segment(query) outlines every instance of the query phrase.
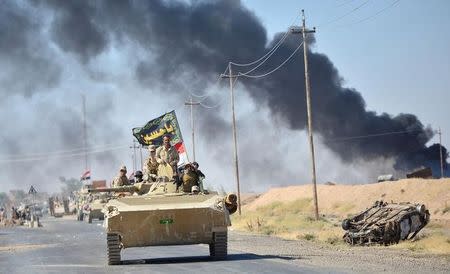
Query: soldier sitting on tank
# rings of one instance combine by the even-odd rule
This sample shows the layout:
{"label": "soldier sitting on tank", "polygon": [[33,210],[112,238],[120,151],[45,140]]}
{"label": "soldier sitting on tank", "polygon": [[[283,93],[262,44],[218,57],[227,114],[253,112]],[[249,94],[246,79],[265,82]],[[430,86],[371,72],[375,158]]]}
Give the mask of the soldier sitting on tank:
{"label": "soldier sitting on tank", "polygon": [[199,169],[199,164],[197,162],[193,162],[192,165],[194,167],[195,171],[200,179],[204,179],[205,177],[205,176]]}
{"label": "soldier sitting on tank", "polygon": [[118,177],[117,175],[113,180],[112,185],[114,187],[118,187],[128,185],[130,184],[128,179],[126,175],[127,171],[126,166],[122,166],[119,171]]}
{"label": "soldier sitting on tank", "polygon": [[148,147],[149,151],[149,156],[144,163],[143,170],[144,176],[146,181],[153,182],[156,180],[158,169],[159,164],[156,155],[156,149],[155,145],[151,145]]}
{"label": "soldier sitting on tank", "polygon": [[135,183],[142,183],[144,181],[143,178],[143,173],[139,170],[137,171],[136,171],[134,175],[135,179]]}
{"label": "soldier sitting on tank", "polygon": [[199,183],[199,176],[196,171],[195,167],[191,164],[189,163],[184,166],[184,169],[182,179],[182,186],[183,192],[191,192],[194,185],[198,187]]}

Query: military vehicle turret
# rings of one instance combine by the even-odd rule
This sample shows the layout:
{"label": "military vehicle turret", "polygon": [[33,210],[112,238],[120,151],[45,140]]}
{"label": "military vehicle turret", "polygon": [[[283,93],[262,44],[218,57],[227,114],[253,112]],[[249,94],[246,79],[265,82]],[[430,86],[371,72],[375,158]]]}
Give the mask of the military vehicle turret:
{"label": "military vehicle turret", "polygon": [[343,237],[346,242],[353,245],[361,245],[380,244],[387,245],[397,243],[401,240],[411,239],[415,237],[420,230],[427,225],[430,219],[430,214],[424,205],[420,204],[402,203],[388,203],[381,201],[376,201],[374,205],[370,208],[349,219],[345,219],[342,223],[342,228],[347,231]]}
{"label": "military vehicle turret", "polygon": [[178,187],[173,178],[173,174],[170,167],[160,166],[157,182],[134,186],[128,186],[115,189],[97,190],[93,192],[106,191],[115,191],[120,192],[125,191],[144,194],[127,196],[109,201],[105,207],[105,221],[107,236],[107,250],[108,264],[112,265],[121,263],[121,249],[133,247],[176,245],[209,244],[210,257],[220,260],[227,258],[227,229],[231,224],[229,215],[235,212],[237,207],[237,199],[235,194],[221,195],[216,192],[201,191],[193,186],[193,192],[183,192],[183,187]]}

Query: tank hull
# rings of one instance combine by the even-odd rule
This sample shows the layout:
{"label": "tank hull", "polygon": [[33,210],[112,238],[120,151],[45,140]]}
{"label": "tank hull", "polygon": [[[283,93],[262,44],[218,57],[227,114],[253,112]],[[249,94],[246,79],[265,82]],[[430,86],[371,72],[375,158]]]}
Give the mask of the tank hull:
{"label": "tank hull", "polygon": [[122,199],[111,201],[108,205],[110,212],[106,214],[106,230],[108,234],[115,234],[119,235],[122,248],[151,246],[174,245],[210,244],[214,241],[213,234],[217,232],[226,232],[229,225],[231,225],[228,212],[225,208],[218,206],[223,198],[216,195],[211,195],[208,197],[175,197],[155,197],[145,199],[140,197],[129,197]]}

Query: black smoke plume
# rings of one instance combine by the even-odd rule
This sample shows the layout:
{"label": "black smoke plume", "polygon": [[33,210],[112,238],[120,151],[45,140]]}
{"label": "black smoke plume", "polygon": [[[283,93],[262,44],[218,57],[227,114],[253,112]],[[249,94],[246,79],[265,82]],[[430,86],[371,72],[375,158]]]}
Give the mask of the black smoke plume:
{"label": "black smoke plume", "polygon": [[[264,54],[279,40],[283,33],[278,34],[272,41],[268,41],[266,31],[257,17],[237,0],[185,1],[128,1],[122,0],[86,1],[70,0],[66,1],[46,0],[17,5],[9,1],[2,1],[0,13],[0,34],[6,33],[12,37],[10,42],[17,46],[17,52],[2,39],[0,43],[0,55],[8,55],[16,65],[13,69],[26,67],[25,63],[30,64],[32,73],[25,75],[23,83],[51,88],[60,82],[58,63],[52,62],[61,54],[73,55],[89,72],[89,64],[96,63],[99,57],[111,48],[120,49],[125,46],[132,46],[143,53],[132,69],[137,81],[143,88],[160,87],[168,97],[184,98],[189,90],[205,89],[213,83],[217,75],[223,72],[229,61],[245,62],[255,60]],[[395,169],[406,170],[439,160],[435,147],[426,145],[434,134],[432,129],[426,126],[413,114],[401,114],[394,116],[384,113],[380,114],[367,110],[364,99],[358,91],[344,86],[342,77],[326,55],[309,50],[309,64],[312,87],[313,119],[315,131],[321,135],[325,144],[345,161],[351,162],[357,159],[369,160],[383,158],[396,158]],[[304,130],[306,121],[303,58],[298,54],[282,68],[268,77],[256,80],[241,78],[238,82],[243,84],[250,97],[259,107],[268,109],[273,119],[294,130]],[[217,112],[201,118],[203,132],[209,134],[212,141],[229,137],[228,123]],[[272,57],[255,74],[267,71],[285,60],[301,42],[301,38],[293,33]],[[48,32],[52,45],[58,48],[57,52],[49,45],[38,44],[44,54],[40,55],[34,51],[32,37],[42,41],[44,27]],[[16,85],[15,92],[29,95],[36,91],[28,86],[19,86],[2,79],[1,84]],[[393,134],[366,138],[361,136],[374,135],[386,132],[397,132]],[[309,46],[314,47],[314,37],[310,36]],[[39,71],[44,77],[38,79],[34,71]],[[241,68],[235,67],[235,72],[246,72]],[[15,30],[9,30],[9,25],[14,25]],[[56,54],[50,58],[48,52]]]}

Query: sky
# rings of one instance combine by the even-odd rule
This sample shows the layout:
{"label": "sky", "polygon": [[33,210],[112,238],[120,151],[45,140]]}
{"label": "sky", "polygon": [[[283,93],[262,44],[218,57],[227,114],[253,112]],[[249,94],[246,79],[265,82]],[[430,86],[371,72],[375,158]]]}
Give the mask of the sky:
{"label": "sky", "polygon": [[[313,118],[318,120],[315,134],[318,182],[362,183],[373,182],[379,174],[394,173],[404,176],[404,169],[399,173],[397,153],[402,153],[403,145],[396,140],[380,138],[334,146],[326,142],[329,138],[382,133],[392,125],[419,128],[420,132],[405,141],[406,146],[418,146],[425,149],[438,141],[436,136],[428,140],[429,130],[441,127],[443,145],[450,145],[450,124],[446,121],[449,96],[450,43],[449,18],[450,5],[448,1],[365,0],[285,1],[232,0],[190,1],[111,2],[105,1],[8,1],[0,2],[0,37],[7,37],[0,40],[0,122],[4,126],[0,138],[0,192],[16,188],[27,189],[32,184],[40,191],[56,192],[60,187],[58,177],[77,178],[84,172],[84,159],[79,149],[83,145],[81,95],[86,96],[89,155],[89,164],[94,179],[112,180],[123,163],[132,169],[131,129],[172,110],[176,111],[189,155],[191,151],[189,110],[184,104],[192,92],[209,95],[202,103],[213,108],[197,107],[195,111],[197,136],[197,159],[209,185],[216,189],[235,190],[228,85],[215,85],[217,77],[226,67],[229,61],[245,63],[258,58],[270,49],[290,25],[299,25],[301,8],[305,10],[308,27],[317,27],[311,46],[310,59],[311,87],[314,101]],[[304,89],[302,56],[297,54],[280,71],[261,81],[240,80],[236,86],[236,110],[242,191],[262,191],[275,186],[309,183],[311,179],[309,150],[305,129]],[[258,73],[278,64],[297,47],[295,38],[289,38]],[[403,162],[410,154],[399,156]],[[369,121],[376,123],[373,130]]]}
{"label": "sky", "polygon": [[[355,88],[361,92],[369,109],[393,114],[408,112],[416,114],[423,122],[436,128],[441,127],[443,133],[442,140],[444,145],[450,143],[450,124],[447,119],[450,100],[450,33],[447,29],[450,25],[450,2],[445,0],[420,1],[416,0],[379,0],[375,1],[353,0],[298,1],[291,0],[271,1],[245,0],[243,1],[261,20],[271,36],[289,26],[304,8],[306,15],[307,28],[317,27],[315,50],[327,54],[339,70],[347,85]],[[386,10],[375,16],[373,15],[386,8]],[[438,142],[437,135],[431,142]],[[296,25],[301,24],[299,16]],[[370,17],[372,19],[356,23]]]}

